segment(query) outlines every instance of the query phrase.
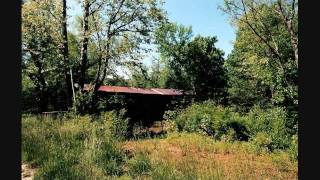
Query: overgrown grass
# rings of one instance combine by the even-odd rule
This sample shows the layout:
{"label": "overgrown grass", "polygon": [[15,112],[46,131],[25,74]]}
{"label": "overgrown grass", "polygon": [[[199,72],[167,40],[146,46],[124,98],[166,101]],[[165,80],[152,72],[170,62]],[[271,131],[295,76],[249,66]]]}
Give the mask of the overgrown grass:
{"label": "overgrown grass", "polygon": [[117,118],[114,113],[109,113],[104,119],[91,122],[91,120],[88,116],[70,119],[66,119],[62,121],[49,119],[47,120],[41,120],[34,117],[27,117],[22,120],[22,160],[32,165],[40,168],[34,178],[47,179],[93,179],[102,177],[117,176],[123,174],[122,166],[125,162],[126,156],[117,145],[117,143],[111,135],[111,119]]}
{"label": "overgrown grass", "polygon": [[[23,116],[22,123],[22,161],[38,168],[34,179],[164,179],[258,179],[265,179],[271,177],[275,179],[297,179],[297,169],[296,148],[293,147],[285,151],[258,151],[253,142],[233,141],[223,138],[216,140],[209,136],[196,133],[170,133],[165,137],[149,139],[131,140],[124,141],[126,134],[123,129],[126,125],[126,121],[120,122],[123,118],[121,113],[109,112],[94,120],[88,116],[78,117],[63,117],[54,120],[50,119],[45,120],[32,116]],[[297,138],[291,140],[297,144]]]}
{"label": "overgrown grass", "polygon": [[123,148],[130,154],[144,154],[151,164],[151,172],[149,173],[152,179],[268,179],[271,177],[274,179],[297,179],[297,160],[290,160],[289,154],[284,151],[272,152],[264,152],[256,153],[250,142],[232,142],[214,141],[210,137],[194,133],[172,133],[165,139],[154,139],[123,142]]}

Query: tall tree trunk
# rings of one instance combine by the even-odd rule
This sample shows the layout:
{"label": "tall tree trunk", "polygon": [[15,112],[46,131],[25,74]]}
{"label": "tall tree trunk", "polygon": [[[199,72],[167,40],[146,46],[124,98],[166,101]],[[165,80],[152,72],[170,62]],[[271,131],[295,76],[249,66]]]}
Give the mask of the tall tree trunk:
{"label": "tall tree trunk", "polygon": [[62,4],[63,4],[62,8],[63,8],[62,14],[63,14],[62,26],[63,44],[63,52],[64,64],[65,70],[64,68],[65,77],[65,81],[67,89],[66,93],[67,101],[67,107],[70,107],[70,105],[72,101],[71,96],[72,98],[72,88],[71,79],[71,75],[69,72],[69,58],[68,45],[68,41],[67,24],[66,1],[67,0],[62,0]]}
{"label": "tall tree trunk", "polygon": [[79,81],[79,85],[82,92],[84,87],[87,65],[88,63],[88,50],[87,52],[88,46],[88,30],[89,30],[88,26],[89,10],[89,5],[90,7],[88,0],[84,0],[83,3],[84,9],[83,18],[82,41],[80,56],[80,68]]}

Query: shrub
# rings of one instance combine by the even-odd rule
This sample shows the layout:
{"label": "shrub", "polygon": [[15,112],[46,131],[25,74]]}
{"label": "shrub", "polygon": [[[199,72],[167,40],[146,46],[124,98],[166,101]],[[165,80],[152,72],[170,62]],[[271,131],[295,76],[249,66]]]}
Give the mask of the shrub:
{"label": "shrub", "polygon": [[248,134],[245,121],[238,113],[232,111],[231,109],[222,107],[223,106],[216,105],[212,102],[208,101],[203,103],[198,104],[194,104],[190,106],[178,113],[173,120],[178,131],[194,132],[198,132],[204,134],[214,137],[216,139],[221,139],[222,136],[234,131],[233,139],[240,140],[248,140]]}
{"label": "shrub", "polygon": [[[173,126],[177,131],[196,132],[210,136],[212,136],[214,139],[227,141],[242,140],[246,141],[250,138],[252,141],[254,147],[260,149],[267,149],[271,151],[278,149],[288,149],[291,143],[291,137],[289,129],[286,127],[287,115],[286,111],[282,108],[278,107],[263,109],[257,106],[255,106],[246,114],[241,115],[230,108],[217,105],[210,101],[207,101],[202,103],[196,103],[183,110],[175,111],[169,111],[165,114],[165,118],[173,123]],[[172,123],[167,123],[171,125]]]}
{"label": "shrub", "polygon": [[292,139],[289,150],[289,153],[291,160],[295,161],[298,160],[298,137],[297,135],[293,135],[291,139]]}
{"label": "shrub", "polygon": [[123,140],[127,138],[128,138],[129,134],[128,133],[128,126],[129,118],[125,118],[126,109],[122,109],[118,112],[114,111],[106,112],[104,113],[103,118],[105,125],[110,132],[112,137],[119,140]]}
{"label": "shrub", "polygon": [[[91,92],[87,92],[83,93],[78,92],[76,101],[74,105],[74,109],[75,107],[80,115],[84,115],[88,113],[91,114],[98,114],[102,112],[107,110],[109,108],[107,108],[110,104],[106,98],[102,98],[98,95],[94,96],[95,95]],[[100,100],[97,100],[93,97],[95,97]]]}
{"label": "shrub", "polygon": [[272,140],[271,139],[269,135],[264,132],[258,132],[254,138],[253,137],[251,143],[254,148],[255,152],[259,153],[263,152],[267,152],[270,151],[271,147]]}
{"label": "shrub", "polygon": [[92,97],[91,93],[82,93],[84,94],[79,93],[78,92],[76,101],[74,105],[75,107],[73,108],[76,108],[78,113],[82,115],[86,113],[88,113],[88,109],[92,109],[91,104],[92,106]]}
{"label": "shrub", "polygon": [[228,129],[225,135],[224,133],[221,137],[221,140],[227,142],[231,142],[235,140],[237,140],[237,135],[234,129]]}
{"label": "shrub", "polygon": [[167,132],[172,132],[181,131],[183,130],[181,126],[174,121],[177,117],[179,115],[180,111],[181,110],[178,109],[174,110],[168,110],[164,112],[163,118],[165,122],[165,125]]}
{"label": "shrub", "polygon": [[101,166],[104,171],[105,175],[118,176],[122,174],[123,174],[122,165],[124,164],[125,160],[125,154],[118,148],[115,145],[112,141],[105,141],[107,142],[103,142],[99,145],[96,148],[100,149],[96,151],[96,155],[94,159],[95,162],[100,166]]}
{"label": "shrub", "polygon": [[271,108],[264,110],[256,106],[248,113],[247,118],[248,126],[250,134],[250,136],[254,138],[257,134],[261,132],[266,134],[270,137],[271,141],[269,149],[271,150],[278,149],[285,149],[289,147],[290,143],[290,137],[288,133],[288,131],[285,124],[286,124],[286,113],[282,108],[274,107],[276,108]]}
{"label": "shrub", "polygon": [[148,156],[142,153],[139,153],[133,158],[128,161],[128,174],[134,178],[140,175],[145,175],[151,171],[151,164],[149,159]]}

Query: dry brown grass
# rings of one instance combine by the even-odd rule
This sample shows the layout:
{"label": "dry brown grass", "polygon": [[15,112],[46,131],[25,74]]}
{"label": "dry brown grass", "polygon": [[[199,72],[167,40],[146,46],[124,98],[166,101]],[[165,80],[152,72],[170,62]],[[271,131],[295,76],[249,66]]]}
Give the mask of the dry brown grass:
{"label": "dry brown grass", "polygon": [[155,165],[160,162],[175,168],[178,171],[182,173],[192,172],[196,173],[199,179],[212,179],[208,177],[219,177],[223,179],[297,179],[297,162],[291,162],[286,153],[264,153],[259,155],[250,150],[250,147],[245,143],[239,143],[215,142],[211,139],[207,137],[194,134],[173,134],[165,139],[153,139],[134,141],[128,141],[123,144],[123,148],[129,153],[133,154],[140,153],[144,153],[148,155],[153,165]]}

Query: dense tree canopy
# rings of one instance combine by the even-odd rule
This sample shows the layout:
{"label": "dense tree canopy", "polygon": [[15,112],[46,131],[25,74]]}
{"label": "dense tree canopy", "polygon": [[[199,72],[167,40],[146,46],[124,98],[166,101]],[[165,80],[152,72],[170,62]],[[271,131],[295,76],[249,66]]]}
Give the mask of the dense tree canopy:
{"label": "dense tree canopy", "polygon": [[225,96],[224,89],[226,84],[226,80],[224,76],[224,71],[223,64],[224,60],[223,57],[224,53],[219,49],[214,46],[217,41],[217,37],[205,37],[197,36],[192,38],[192,32],[191,27],[186,27],[179,25],[170,23],[160,26],[156,33],[156,39],[159,51],[163,60],[166,65],[165,69],[167,78],[166,83],[165,81],[167,87],[176,88],[187,90],[191,90],[199,99],[205,99],[212,98],[221,100],[221,98]]}
{"label": "dense tree canopy", "polygon": [[[60,94],[62,97],[64,93],[62,88],[59,90],[63,92],[55,91],[54,90],[58,86],[64,86],[64,82],[60,81],[63,75],[64,64],[62,59],[60,46],[62,41],[62,37],[60,32],[61,10],[61,3],[58,3],[53,0],[36,1],[28,1],[23,4],[22,11],[22,51],[23,55],[22,62],[22,69],[23,77],[25,77],[24,82],[29,81],[33,82],[33,89],[37,106],[38,106],[38,111],[46,111],[48,107],[49,99],[54,98],[55,94]],[[52,93],[52,91],[56,92]],[[52,94],[52,96],[48,95]]]}
{"label": "dense tree canopy", "polygon": [[293,121],[290,126],[296,125],[297,121],[296,113],[298,106],[298,57],[296,56],[297,50],[295,46],[298,37],[297,30],[297,10],[295,1],[237,1],[231,1],[227,0],[225,4],[225,10],[230,16],[232,21],[237,28],[237,33],[233,51],[228,57],[225,64],[228,74],[229,93],[231,102],[239,108],[246,110],[250,109],[253,105],[258,104],[264,106],[279,106],[283,107],[290,112],[289,115],[293,117]]}
{"label": "dense tree canopy", "polygon": [[[67,15],[66,1],[50,0],[39,1],[37,0],[30,0],[24,2],[22,6],[22,23],[23,71],[28,78],[34,82],[34,86],[39,104],[38,108],[39,112],[46,111],[51,103],[49,102],[50,94],[56,94],[61,90],[64,95],[60,94],[59,96],[66,100],[63,102],[69,107],[71,87],[75,87],[78,95],[82,96],[84,84],[92,84],[93,106],[98,101],[97,96],[97,91],[100,86],[107,82],[106,77],[111,76],[116,74],[117,67],[122,66],[130,67],[139,65],[139,62],[148,50],[145,45],[151,42],[152,33],[157,24],[165,20],[165,15],[161,7],[161,2],[157,0],[145,1],[141,0],[129,1],[123,0],[119,1],[89,0],[82,0],[83,16],[78,18],[79,26],[78,33],[68,32],[66,23]],[[54,92],[49,93],[49,85]]]}

